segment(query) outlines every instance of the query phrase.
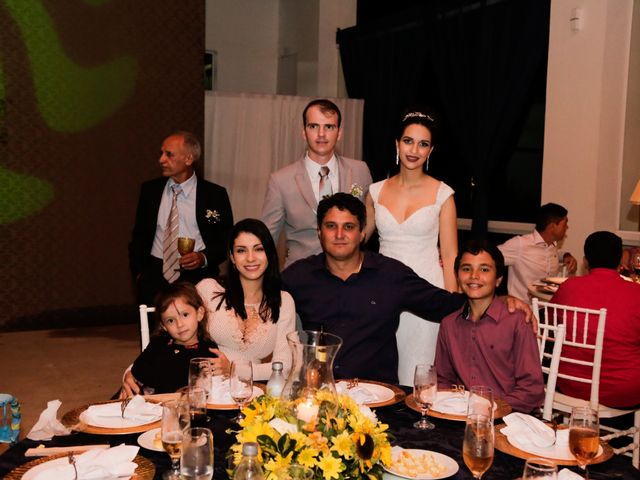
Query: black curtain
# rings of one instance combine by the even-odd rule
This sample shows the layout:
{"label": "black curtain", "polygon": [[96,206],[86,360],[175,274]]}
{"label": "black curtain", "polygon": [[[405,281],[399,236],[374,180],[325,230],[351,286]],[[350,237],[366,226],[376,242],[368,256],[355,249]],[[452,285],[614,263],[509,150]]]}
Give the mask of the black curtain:
{"label": "black curtain", "polygon": [[546,67],[548,44],[550,0],[434,0],[381,23],[338,31],[338,40],[349,97],[365,99],[363,150],[364,159],[369,163],[374,179],[384,178],[390,171],[394,158],[394,129],[401,109],[412,102],[427,103],[442,115],[444,129],[432,156],[433,175],[449,183],[456,191],[456,201],[459,205],[469,201],[474,236],[486,236],[489,217],[489,198],[492,175],[512,152],[522,130],[533,96],[533,82]]}

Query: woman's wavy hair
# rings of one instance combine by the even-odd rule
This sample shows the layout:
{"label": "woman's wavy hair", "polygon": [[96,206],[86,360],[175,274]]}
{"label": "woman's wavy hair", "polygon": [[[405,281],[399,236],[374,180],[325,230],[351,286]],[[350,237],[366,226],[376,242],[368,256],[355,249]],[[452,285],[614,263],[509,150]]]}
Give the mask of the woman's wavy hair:
{"label": "woman's wavy hair", "polygon": [[[235,224],[231,232],[228,244],[228,255],[231,259],[235,240],[242,233],[249,233],[255,235],[262,244],[267,258],[268,264],[262,279],[263,283],[262,287],[263,295],[258,312],[263,321],[271,320],[274,324],[278,321],[281,307],[281,279],[279,269],[279,262],[275,244],[269,230],[263,222],[256,219],[249,218],[240,221]],[[247,317],[244,294],[238,271],[230,261],[228,274],[224,283],[225,291],[220,294],[221,299],[217,308],[218,310],[224,301],[227,310],[233,309],[237,315],[246,321]]]}

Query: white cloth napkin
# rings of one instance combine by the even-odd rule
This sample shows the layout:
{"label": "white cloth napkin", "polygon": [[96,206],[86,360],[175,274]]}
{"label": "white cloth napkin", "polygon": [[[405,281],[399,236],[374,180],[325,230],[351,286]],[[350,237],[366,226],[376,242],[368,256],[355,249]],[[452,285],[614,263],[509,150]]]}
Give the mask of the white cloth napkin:
{"label": "white cloth napkin", "polygon": [[85,423],[89,425],[107,428],[124,428],[142,425],[162,419],[162,406],[156,403],[146,402],[143,396],[135,395],[127,405],[123,417],[121,402],[110,403],[101,405],[93,405],[81,414],[80,419]]}
{"label": "white cloth napkin", "polygon": [[56,399],[48,402],[47,407],[40,415],[39,419],[27,435],[27,438],[37,441],[50,440],[54,436],[59,436],[68,435],[72,432],[57,420],[57,413],[61,405],[60,401]]}
{"label": "white cloth napkin", "polygon": [[523,445],[534,445],[538,447],[548,447],[554,445],[556,438],[554,430],[543,422],[531,416],[522,413],[514,412],[502,418],[506,426],[500,431],[510,440],[514,439],[519,443]]}
{"label": "white cloth napkin", "polygon": [[336,390],[338,394],[348,395],[350,397],[358,404],[360,405],[379,402],[380,400],[376,394],[365,387],[361,385],[356,386],[352,388],[348,388],[348,382],[338,382],[336,386]]}
{"label": "white cloth napkin", "polygon": [[456,392],[438,392],[433,406],[433,410],[441,413],[460,414],[466,415],[469,396],[469,392],[465,390],[464,395]]}
{"label": "white cloth napkin", "polygon": [[[78,480],[128,478],[134,474],[137,464],[133,461],[140,447],[123,444],[112,448],[103,450],[90,450],[75,457],[76,466],[78,474]],[[67,457],[42,464],[37,467],[39,471],[33,476],[33,480],[73,480],[75,476],[74,466],[68,463]]]}
{"label": "white cloth napkin", "polygon": [[[221,375],[212,376],[211,385],[211,389],[209,395],[208,403],[218,405],[235,405],[235,402],[231,396],[230,391],[230,380]],[[251,399],[263,393],[259,387],[253,386]]]}
{"label": "white cloth napkin", "polygon": [[583,480],[582,476],[570,470],[565,468],[566,469],[561,469],[558,473],[558,480]]}

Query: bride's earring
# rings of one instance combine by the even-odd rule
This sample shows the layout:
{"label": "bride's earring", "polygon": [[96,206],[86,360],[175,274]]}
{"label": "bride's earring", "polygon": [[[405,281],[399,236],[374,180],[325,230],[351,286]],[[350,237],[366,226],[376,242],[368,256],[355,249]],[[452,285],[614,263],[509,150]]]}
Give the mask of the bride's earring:
{"label": "bride's earring", "polygon": [[397,150],[396,155],[396,165],[400,164],[399,163],[399,153]]}
{"label": "bride's earring", "polygon": [[426,171],[428,171],[429,167],[429,161],[430,153],[427,157],[426,162]]}

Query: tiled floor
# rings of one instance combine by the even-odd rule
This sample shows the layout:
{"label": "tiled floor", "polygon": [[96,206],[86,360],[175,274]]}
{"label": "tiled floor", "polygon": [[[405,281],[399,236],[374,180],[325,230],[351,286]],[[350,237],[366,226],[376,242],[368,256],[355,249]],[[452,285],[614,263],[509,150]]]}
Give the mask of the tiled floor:
{"label": "tiled floor", "polygon": [[118,390],[123,370],[133,361],[139,352],[139,334],[137,325],[112,325],[96,327],[0,333],[0,392],[11,393],[20,400],[23,416],[21,434],[23,438],[35,423],[49,400],[59,399],[62,403],[58,416],[75,407],[88,403],[109,399]]}

